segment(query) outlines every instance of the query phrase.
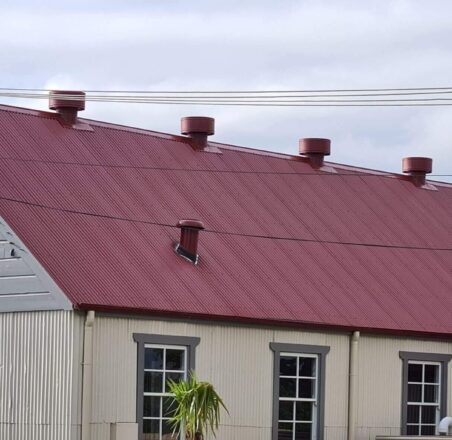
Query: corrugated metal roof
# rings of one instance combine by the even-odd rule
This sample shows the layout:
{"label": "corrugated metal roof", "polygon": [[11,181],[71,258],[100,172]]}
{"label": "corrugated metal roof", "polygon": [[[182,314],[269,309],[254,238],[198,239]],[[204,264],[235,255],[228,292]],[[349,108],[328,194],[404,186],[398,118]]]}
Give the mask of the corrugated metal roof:
{"label": "corrugated metal roof", "polygon": [[[452,334],[452,252],[384,247],[389,246],[439,248],[452,248],[452,185],[437,184],[437,191],[421,190],[404,178],[355,168],[336,166],[340,176],[315,170],[299,158],[215,144],[223,154],[194,151],[185,138],[89,121],[94,132],[64,128],[52,114],[5,107],[0,108],[0,196],[72,211],[82,211],[111,218],[82,215],[4,200],[0,200],[0,213],[77,307],[109,310],[260,322],[312,325],[380,331]],[[200,236],[198,267],[190,264],[173,252],[180,233],[179,229],[144,223],[151,222],[174,225],[182,218],[201,219],[209,231],[235,232],[253,237],[202,231]],[[320,243],[314,240],[380,245],[376,247]],[[112,217],[135,219],[143,223],[120,220]],[[314,242],[294,241],[298,237]],[[288,238],[275,240],[264,236]]]}

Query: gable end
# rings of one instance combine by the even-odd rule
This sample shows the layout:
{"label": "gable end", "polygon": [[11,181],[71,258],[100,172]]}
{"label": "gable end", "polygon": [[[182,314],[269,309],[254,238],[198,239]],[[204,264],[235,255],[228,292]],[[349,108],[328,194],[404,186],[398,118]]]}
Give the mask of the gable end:
{"label": "gable end", "polygon": [[54,281],[3,219],[0,216],[0,312],[7,312],[41,310],[71,310],[72,306],[70,302]]}

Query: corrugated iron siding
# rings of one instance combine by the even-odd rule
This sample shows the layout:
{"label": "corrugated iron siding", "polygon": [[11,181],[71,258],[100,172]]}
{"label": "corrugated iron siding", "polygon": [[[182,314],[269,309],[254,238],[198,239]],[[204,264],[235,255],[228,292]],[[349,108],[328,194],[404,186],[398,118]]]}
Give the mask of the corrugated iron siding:
{"label": "corrugated iron siding", "polygon": [[75,409],[73,405],[74,327],[74,313],[69,311],[0,313],[0,440],[73,440],[71,422]]}
{"label": "corrugated iron siding", "polygon": [[92,434],[96,440],[109,440],[109,422],[136,422],[136,372],[137,346],[133,339],[133,333],[149,333],[169,335],[201,337],[201,341],[196,351],[196,370],[199,377],[212,382],[225,400],[231,416],[224,415],[218,438],[222,440],[270,440],[272,420],[273,354],[269,347],[269,342],[283,342],[301,344],[326,345],[332,347],[327,357],[326,381],[325,440],[342,440],[346,438],[347,400],[348,335],[339,334],[215,324],[187,323],[172,321],[103,317],[96,316],[94,327],[93,429]]}
{"label": "corrugated iron siding", "polygon": [[[358,413],[357,418],[357,440],[365,440],[374,439],[376,435],[400,435],[401,421],[402,364],[399,354],[400,351],[427,353],[452,354],[452,341],[419,340],[404,338],[363,335],[359,343],[359,372],[357,400]],[[449,413],[452,408],[452,362],[449,364],[448,405]]]}

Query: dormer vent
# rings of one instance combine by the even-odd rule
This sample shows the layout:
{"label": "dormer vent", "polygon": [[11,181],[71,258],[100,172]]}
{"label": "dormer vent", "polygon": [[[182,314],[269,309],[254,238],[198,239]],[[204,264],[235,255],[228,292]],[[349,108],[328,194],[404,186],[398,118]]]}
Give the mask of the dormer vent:
{"label": "dormer vent", "polygon": [[188,117],[183,117],[181,120],[181,133],[187,136],[193,140],[192,144],[194,149],[202,151],[207,147],[208,143],[208,136],[215,134],[215,120],[214,118],[199,116],[190,116]]}
{"label": "dormer vent", "polygon": [[83,111],[85,108],[85,93],[80,91],[62,91],[56,90],[50,92],[49,99],[49,108],[56,111],[61,117],[64,123],[70,125],[75,125],[77,122],[77,116],[79,111]]}
{"label": "dormer vent", "polygon": [[432,171],[432,159],[427,157],[408,157],[402,159],[402,166],[403,172],[409,174],[413,183],[417,186],[422,186],[426,184],[426,174],[431,173]]}
{"label": "dormer vent", "polygon": [[176,224],[181,230],[180,242],[177,245],[175,249],[178,254],[192,262],[193,264],[197,264],[199,255],[197,253],[199,237],[199,232],[205,228],[202,222],[197,220],[181,220]]}
{"label": "dormer vent", "polygon": [[299,154],[308,158],[310,163],[313,168],[317,169],[322,167],[324,162],[324,156],[330,155],[331,147],[331,143],[330,139],[318,138],[304,138],[299,140]]}

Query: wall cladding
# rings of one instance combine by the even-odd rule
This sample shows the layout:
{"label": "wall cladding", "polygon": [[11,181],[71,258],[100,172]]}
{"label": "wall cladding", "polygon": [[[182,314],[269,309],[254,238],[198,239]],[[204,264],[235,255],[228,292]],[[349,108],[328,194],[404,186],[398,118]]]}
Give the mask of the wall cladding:
{"label": "wall cladding", "polygon": [[0,439],[11,440],[72,440],[71,431],[77,431],[71,425],[72,414],[76,412],[73,395],[74,331],[74,313],[69,311],[0,313]]}
{"label": "wall cladding", "polygon": [[[359,357],[359,368],[357,402],[358,411],[357,418],[357,440],[365,440],[374,439],[375,435],[400,435],[401,419],[402,364],[399,354],[400,351],[452,354],[452,342],[403,338],[399,337],[389,337],[369,335],[362,335],[360,340]],[[449,378],[448,391],[448,409],[450,414],[452,408],[452,380]],[[452,361],[449,365],[448,377],[452,379]]]}
{"label": "wall cladding", "polygon": [[97,315],[94,324],[93,424],[91,433],[96,440],[108,440],[109,424],[115,422],[136,422],[136,369],[137,347],[133,339],[133,333],[150,333],[183,336],[194,336],[202,338],[196,353],[196,370],[199,378],[212,381],[228,405],[230,416],[224,415],[218,438],[224,440],[246,439],[251,440],[271,440],[272,409],[273,353],[269,347],[269,342],[282,342],[331,346],[330,352],[327,356],[326,383],[327,402],[325,410],[325,440],[344,440],[346,436],[347,406],[348,335],[339,334],[241,326],[228,324],[188,323],[171,321],[108,317]]}

